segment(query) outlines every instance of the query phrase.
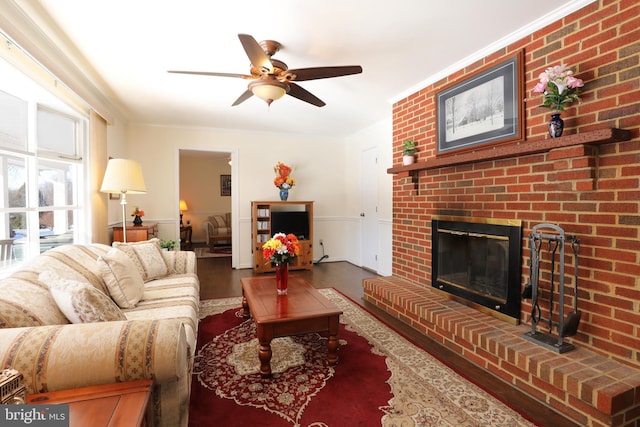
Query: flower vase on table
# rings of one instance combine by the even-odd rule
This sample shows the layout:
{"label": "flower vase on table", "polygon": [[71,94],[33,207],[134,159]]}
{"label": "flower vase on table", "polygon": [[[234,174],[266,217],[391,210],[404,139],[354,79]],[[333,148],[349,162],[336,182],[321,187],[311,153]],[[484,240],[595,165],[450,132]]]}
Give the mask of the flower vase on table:
{"label": "flower vase on table", "polygon": [[133,222],[133,224],[137,226],[142,225],[143,222],[140,216],[139,215],[135,215]]}
{"label": "flower vase on table", "polygon": [[299,255],[301,249],[300,244],[296,236],[292,234],[277,233],[262,245],[263,257],[266,262],[274,266],[276,275],[276,289],[278,295],[286,295],[288,287],[288,265],[295,257]]}
{"label": "flower vase on table", "polygon": [[280,200],[285,201],[287,201],[289,194],[289,190],[287,189],[281,189],[279,193],[280,197]]}
{"label": "flower vase on table", "polygon": [[286,295],[288,287],[288,263],[284,262],[275,264],[276,280],[276,287],[278,295]]}

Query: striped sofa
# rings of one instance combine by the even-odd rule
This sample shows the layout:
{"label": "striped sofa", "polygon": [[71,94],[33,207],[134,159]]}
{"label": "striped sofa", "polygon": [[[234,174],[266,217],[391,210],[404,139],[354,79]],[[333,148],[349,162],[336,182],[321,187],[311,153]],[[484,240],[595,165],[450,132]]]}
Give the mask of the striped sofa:
{"label": "striped sofa", "polygon": [[[106,245],[92,244],[87,245],[65,245],[45,252],[26,265],[0,281],[0,369],[13,368],[23,374],[30,394],[140,379],[154,379],[152,399],[148,413],[150,425],[163,426],[187,426],[192,366],[197,335],[199,292],[195,254],[187,251],[161,251],[160,256],[167,266],[167,275],[141,281],[140,300],[128,309],[112,303],[116,299],[109,279],[105,279],[104,258],[116,249]],[[99,297],[114,306],[116,320],[109,318],[103,321],[69,323],[66,307],[62,306],[53,289],[65,291],[64,286],[77,286]]]}

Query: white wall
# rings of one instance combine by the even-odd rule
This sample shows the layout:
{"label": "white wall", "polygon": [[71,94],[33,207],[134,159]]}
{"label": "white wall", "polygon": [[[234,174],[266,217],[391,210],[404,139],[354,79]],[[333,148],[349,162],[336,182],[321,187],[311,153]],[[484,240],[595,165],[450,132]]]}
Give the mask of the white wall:
{"label": "white wall", "polygon": [[[195,128],[183,128],[135,125],[127,126],[124,133],[125,145],[120,144],[121,133],[116,129],[108,133],[109,156],[133,158],[141,163],[147,187],[146,195],[128,195],[129,205],[139,206],[145,210],[145,221],[160,221],[160,239],[174,239],[178,238],[179,218],[179,150],[225,151],[232,153],[232,215],[234,224],[233,266],[237,268],[251,268],[250,201],[255,200],[278,200],[278,190],[273,184],[275,163],[281,161],[293,167],[292,177],[296,180],[296,185],[290,192],[289,201],[314,201],[314,258],[318,259],[322,254],[317,240],[322,238],[330,261],[347,260],[359,266],[359,162],[361,149],[377,146],[384,155],[379,165],[380,181],[381,235],[385,241],[389,240],[384,224],[391,221],[391,177],[385,173],[390,166],[391,150],[391,119],[375,125],[345,140],[338,138],[321,138],[313,136]],[[109,222],[120,222],[120,205],[112,200],[109,205]],[[381,251],[381,265],[384,269],[391,265],[391,251],[389,246]]]}

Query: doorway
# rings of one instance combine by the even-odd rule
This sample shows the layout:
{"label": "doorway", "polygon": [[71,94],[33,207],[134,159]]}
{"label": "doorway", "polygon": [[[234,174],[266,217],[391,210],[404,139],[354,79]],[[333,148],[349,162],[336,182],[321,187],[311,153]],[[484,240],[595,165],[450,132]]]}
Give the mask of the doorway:
{"label": "doorway", "polygon": [[377,257],[379,248],[378,223],[378,179],[377,174],[378,148],[371,148],[362,151],[361,158],[361,248],[361,266],[366,269],[377,272],[378,270],[378,261]]}
{"label": "doorway", "polygon": [[[191,226],[191,238],[196,254],[208,257],[214,256],[210,249],[214,245],[227,244],[231,250],[231,254],[227,251],[215,256],[231,256],[232,260],[231,265],[235,267],[235,254],[238,245],[233,242],[237,238],[233,232],[234,226],[233,222],[237,215],[236,198],[237,192],[235,185],[236,179],[233,167],[234,152],[228,151],[215,151],[179,149],[179,193],[177,203],[181,200],[186,203],[187,209],[181,212],[183,216],[182,220],[185,227]],[[228,239],[224,241],[213,241],[207,237],[207,224],[213,216],[221,216],[229,220],[228,226],[231,232]]]}

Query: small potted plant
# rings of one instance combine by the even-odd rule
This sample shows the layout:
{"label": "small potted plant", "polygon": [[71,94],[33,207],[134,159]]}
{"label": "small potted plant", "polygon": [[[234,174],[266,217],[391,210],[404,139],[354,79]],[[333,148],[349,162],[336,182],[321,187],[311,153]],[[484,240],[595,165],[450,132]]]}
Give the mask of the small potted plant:
{"label": "small potted plant", "polygon": [[161,240],[160,243],[161,248],[166,251],[170,251],[174,250],[177,244],[177,242],[173,240]]}
{"label": "small potted plant", "polygon": [[415,145],[415,142],[411,140],[408,140],[403,143],[403,165],[410,165],[414,163],[415,159],[415,155],[418,151]]}

